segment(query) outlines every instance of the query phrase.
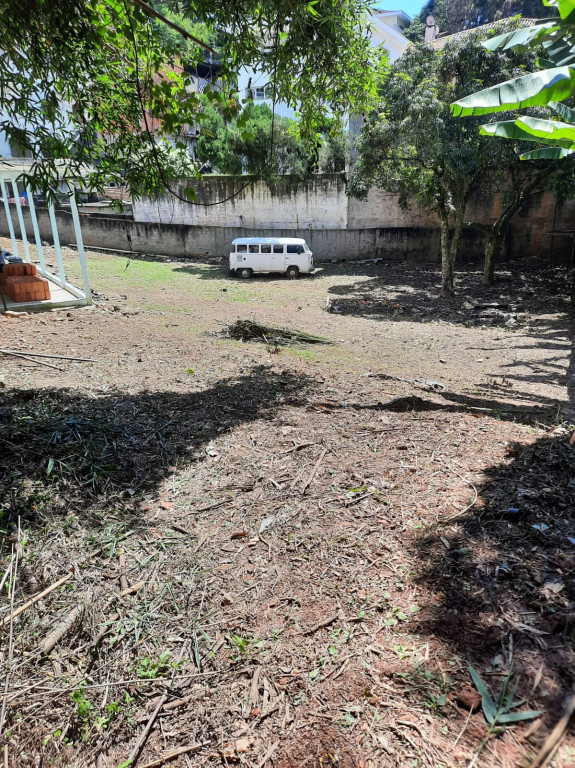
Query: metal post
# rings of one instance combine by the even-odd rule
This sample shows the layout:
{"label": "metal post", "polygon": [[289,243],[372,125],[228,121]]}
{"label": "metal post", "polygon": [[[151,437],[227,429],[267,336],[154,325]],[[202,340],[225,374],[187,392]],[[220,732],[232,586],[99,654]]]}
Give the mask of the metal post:
{"label": "metal post", "polygon": [[84,288],[87,304],[92,304],[92,300],[90,284],[85,252],[84,248],[79,214],[75,198],[75,193],[73,190],[70,199],[71,211],[74,223],[75,237],[81,269]]}
{"label": "metal post", "polygon": [[5,211],[9,230],[10,236],[12,243],[12,249],[13,255],[18,256],[18,248],[13,225],[10,208],[8,201],[8,197],[4,178],[0,178],[0,187],[2,191],[2,195],[4,202]]}
{"label": "metal post", "polygon": [[62,287],[65,287],[66,281],[61,249],[56,219],[54,209],[52,202],[48,202],[48,207],[53,239],[55,252],[57,260],[60,279]]}
{"label": "metal post", "polygon": [[18,187],[16,179],[12,179],[12,185],[14,193],[14,197],[22,238],[23,247],[25,256],[24,257],[26,262],[30,263],[31,261],[28,240],[22,211],[20,201]]}
{"label": "metal post", "polygon": [[28,186],[26,189],[28,197],[29,207],[31,220],[35,239],[38,257],[40,263],[41,273],[46,274],[46,269],[41,238],[33,198],[32,190]]}

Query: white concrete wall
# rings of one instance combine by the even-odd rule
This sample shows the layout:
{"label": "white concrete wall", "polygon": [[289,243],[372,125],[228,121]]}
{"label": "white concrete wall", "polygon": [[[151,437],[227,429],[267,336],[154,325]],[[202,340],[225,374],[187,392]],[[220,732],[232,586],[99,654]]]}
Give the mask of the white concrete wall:
{"label": "white concrete wall", "polygon": [[[133,207],[135,221],[142,222],[217,227],[243,227],[249,229],[359,229],[379,227],[437,227],[437,221],[414,205],[407,212],[401,209],[395,196],[376,188],[372,189],[366,202],[347,197],[343,178],[339,175],[316,175],[303,182],[288,176],[282,177],[274,184],[269,185],[263,181],[256,182],[225,203],[212,205],[233,195],[245,184],[248,177],[206,176],[205,183],[197,188],[197,202],[213,203],[209,206],[195,205],[167,196],[160,199],[135,201]],[[178,194],[183,195],[184,183],[177,186]]]}
{"label": "white concrete wall", "polygon": [[[262,180],[252,183],[236,195],[250,177],[237,177],[220,176],[206,177],[202,185],[197,186],[197,201],[210,205],[194,205],[171,196],[152,200],[141,200],[133,203],[134,221],[198,226],[241,227],[252,229],[345,229],[347,225],[347,210],[348,200],[343,179],[337,175],[319,175],[301,183],[289,176],[282,177],[274,184],[269,185]],[[176,191],[182,197],[185,184],[178,184]],[[214,204],[230,198],[226,203]]]}

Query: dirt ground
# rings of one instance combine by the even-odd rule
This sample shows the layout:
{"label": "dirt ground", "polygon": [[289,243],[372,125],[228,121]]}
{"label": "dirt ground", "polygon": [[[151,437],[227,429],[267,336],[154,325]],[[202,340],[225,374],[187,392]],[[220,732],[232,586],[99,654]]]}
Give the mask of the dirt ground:
{"label": "dirt ground", "polygon": [[[1,665],[5,681],[0,718],[10,766],[217,766],[338,768],[528,766],[558,719],[575,681],[575,448],[568,445],[575,416],[573,329],[567,315],[568,271],[559,266],[510,264],[491,290],[481,289],[479,271],[462,268],[457,298],[438,300],[439,271],[431,267],[387,264],[328,265],[315,276],[293,281],[274,275],[239,281],[216,264],[134,259],[91,251],[89,258],[95,306],[0,320],[3,348],[93,359],[88,363],[44,358],[58,370],[0,354],[0,502],[2,542]],[[491,734],[477,695],[470,664],[496,696],[513,674],[518,683],[515,712],[535,710],[538,714]],[[231,340],[225,327],[241,318],[328,337],[334,344],[288,346]],[[564,737],[551,765],[575,765],[574,732]],[[61,585],[12,618],[19,607],[65,577]],[[65,257],[72,280],[79,278],[71,249]]]}

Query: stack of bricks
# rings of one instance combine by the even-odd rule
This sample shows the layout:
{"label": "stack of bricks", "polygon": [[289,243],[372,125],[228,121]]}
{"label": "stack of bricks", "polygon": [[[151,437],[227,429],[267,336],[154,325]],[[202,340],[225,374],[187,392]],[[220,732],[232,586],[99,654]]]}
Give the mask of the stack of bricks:
{"label": "stack of bricks", "polygon": [[48,281],[37,276],[37,269],[33,264],[25,263],[20,263],[16,264],[5,264],[0,275],[0,286],[5,294],[16,303],[46,300],[50,300],[50,293]]}

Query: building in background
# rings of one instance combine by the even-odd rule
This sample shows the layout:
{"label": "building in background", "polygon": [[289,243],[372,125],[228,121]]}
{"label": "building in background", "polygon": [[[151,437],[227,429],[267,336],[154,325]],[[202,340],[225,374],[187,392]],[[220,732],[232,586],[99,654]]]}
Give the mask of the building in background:
{"label": "building in background", "polygon": [[[402,56],[410,43],[403,33],[411,20],[405,12],[401,11],[373,10],[370,22],[371,42],[374,47],[382,47],[387,51],[390,61],[394,61]],[[259,73],[253,69],[245,68],[239,73],[238,80],[239,95],[241,100],[252,98],[255,104],[267,103],[271,108],[273,100],[273,90],[269,80],[269,73]],[[275,114],[281,117],[295,118],[295,110],[292,106],[279,101],[275,106]]]}

